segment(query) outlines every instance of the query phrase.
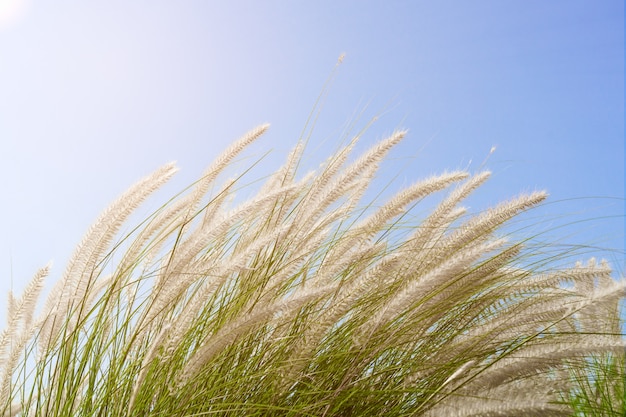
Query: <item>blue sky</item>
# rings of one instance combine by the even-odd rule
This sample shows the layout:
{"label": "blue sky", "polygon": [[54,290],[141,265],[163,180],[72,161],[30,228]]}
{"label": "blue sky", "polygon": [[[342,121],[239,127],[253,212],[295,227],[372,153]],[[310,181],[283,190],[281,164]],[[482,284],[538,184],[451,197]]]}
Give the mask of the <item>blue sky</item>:
{"label": "blue sky", "polygon": [[560,245],[585,245],[570,261],[596,256],[607,258],[621,275],[624,269],[624,2],[620,0],[486,1],[275,1],[111,1],[103,2],[6,0],[0,3],[0,171],[3,188],[0,198],[0,293],[21,289],[39,267],[54,259],[53,279],[59,278],[70,253],[102,209],[136,180],[166,162],[176,160],[181,169],[169,190],[178,191],[195,179],[222,149],[244,132],[263,122],[273,123],[270,131],[248,154],[257,157],[272,149],[264,163],[275,167],[294,144],[340,53],[347,53],[326,98],[311,141],[311,151],[319,161],[336,147],[343,130],[360,115],[356,126],[363,126],[373,115],[382,114],[364,138],[362,149],[397,128],[409,128],[409,136],[392,154],[379,184],[398,174],[395,189],[426,176],[449,169],[478,170],[494,145],[496,149],[485,164],[495,174],[470,202],[476,211],[523,191],[548,189],[551,202],[530,216],[536,222],[531,231]]}

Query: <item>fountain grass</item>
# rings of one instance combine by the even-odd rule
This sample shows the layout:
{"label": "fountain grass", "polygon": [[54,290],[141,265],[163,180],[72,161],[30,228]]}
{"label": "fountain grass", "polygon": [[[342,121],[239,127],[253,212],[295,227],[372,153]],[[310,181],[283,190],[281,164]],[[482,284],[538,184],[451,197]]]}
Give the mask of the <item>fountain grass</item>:
{"label": "fountain grass", "polygon": [[[625,415],[625,341],[621,330],[619,301],[624,298],[626,283],[615,279],[607,262],[592,260],[565,268],[552,266],[561,255],[533,256],[533,240],[504,231],[511,220],[545,201],[545,191],[519,195],[484,212],[469,214],[460,204],[486,181],[490,173],[446,172],[408,186],[381,205],[363,200],[381,162],[406,133],[399,130],[355,159],[352,155],[359,135],[326,160],[317,171],[302,175],[299,168],[306,141],[300,141],[284,162],[246,202],[232,198],[242,178],[221,180],[221,172],[269,127],[264,124],[243,136],[225,151],[194,184],[135,225],[126,225],[134,210],[177,171],[170,163],[140,181],[106,209],[87,233],[43,304],[38,301],[50,268],[40,270],[20,296],[9,295],[7,328],[0,335],[0,414],[10,416],[422,416]],[[440,196],[433,210],[421,219],[411,215],[424,199]]]}

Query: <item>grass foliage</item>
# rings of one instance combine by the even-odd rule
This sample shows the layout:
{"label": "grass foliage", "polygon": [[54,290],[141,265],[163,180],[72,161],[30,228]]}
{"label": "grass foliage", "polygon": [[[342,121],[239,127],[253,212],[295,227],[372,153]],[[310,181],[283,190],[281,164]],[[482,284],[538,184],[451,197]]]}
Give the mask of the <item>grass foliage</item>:
{"label": "grass foliage", "polygon": [[[524,243],[500,231],[511,219],[545,200],[543,191],[521,195],[479,214],[469,215],[460,204],[489,177],[489,173],[447,172],[413,184],[378,206],[362,201],[380,163],[405,134],[398,131],[356,158],[352,156],[357,137],[333,155],[315,172],[302,176],[298,169],[306,143],[301,141],[252,198],[235,205],[233,196],[242,179],[220,181],[220,173],[268,128],[264,125],[249,132],[224,152],[192,187],[168,202],[121,237],[119,232],[136,208],[177,171],[170,163],[134,185],[105,211],[88,232],[43,304],[38,301],[49,267],[40,270],[20,296],[9,295],[7,328],[0,334],[0,415],[9,416],[409,416],[625,415],[625,339],[620,333],[619,304],[625,294],[625,282],[615,280],[607,263],[591,261],[564,269],[550,269],[550,258],[529,263]],[[411,208],[436,192],[440,197],[433,211],[418,221],[410,221]]]}

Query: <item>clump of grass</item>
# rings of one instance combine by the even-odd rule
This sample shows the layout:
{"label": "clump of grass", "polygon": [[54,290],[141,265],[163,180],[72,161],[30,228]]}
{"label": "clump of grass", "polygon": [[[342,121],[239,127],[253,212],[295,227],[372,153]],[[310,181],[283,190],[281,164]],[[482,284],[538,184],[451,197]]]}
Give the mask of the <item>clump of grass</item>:
{"label": "clump of grass", "polygon": [[[34,314],[49,267],[39,271],[20,297],[9,296],[7,328],[0,335],[0,414],[7,416],[112,416],[289,415],[298,416],[421,415],[425,416],[568,415],[595,407],[602,412],[624,410],[624,337],[620,334],[619,303],[624,297],[626,282],[613,279],[607,262],[577,264],[568,269],[550,270],[548,260],[526,265],[524,243],[498,233],[509,220],[545,200],[546,192],[523,194],[480,214],[468,215],[460,204],[489,178],[489,173],[447,172],[410,185],[377,208],[360,202],[390,148],[400,142],[406,132],[395,132],[356,159],[351,157],[357,138],[329,158],[316,172],[301,176],[298,169],[305,142],[298,143],[283,166],[270,176],[254,197],[234,207],[228,204],[239,180],[218,181],[221,172],[269,127],[263,124],[231,145],[190,189],[164,205],[116,242],[121,227],[142,201],[174,175],[175,166],[167,164],[132,187],[103,213],[81,242],[38,315]],[[445,193],[433,211],[418,223],[406,223],[406,214],[412,206],[434,193]]]}

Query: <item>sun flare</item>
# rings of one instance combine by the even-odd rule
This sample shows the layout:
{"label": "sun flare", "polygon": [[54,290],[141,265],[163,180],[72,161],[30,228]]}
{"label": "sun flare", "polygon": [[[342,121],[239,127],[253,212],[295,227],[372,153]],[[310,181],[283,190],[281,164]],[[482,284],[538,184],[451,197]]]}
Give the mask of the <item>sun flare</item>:
{"label": "sun flare", "polygon": [[0,0],[0,30],[12,26],[21,20],[26,13],[26,12],[30,3],[26,0]]}

